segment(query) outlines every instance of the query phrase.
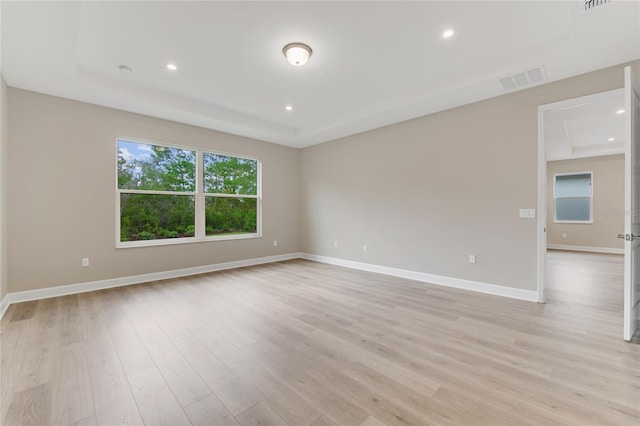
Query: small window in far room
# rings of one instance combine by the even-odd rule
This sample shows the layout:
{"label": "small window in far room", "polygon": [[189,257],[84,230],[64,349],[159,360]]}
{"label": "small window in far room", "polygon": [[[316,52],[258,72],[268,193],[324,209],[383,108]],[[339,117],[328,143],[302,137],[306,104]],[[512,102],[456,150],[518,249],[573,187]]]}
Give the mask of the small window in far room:
{"label": "small window in far room", "polygon": [[592,223],[593,197],[593,179],[592,172],[582,172],[578,173],[572,173],[558,174],[554,176],[555,222],[574,223]]}

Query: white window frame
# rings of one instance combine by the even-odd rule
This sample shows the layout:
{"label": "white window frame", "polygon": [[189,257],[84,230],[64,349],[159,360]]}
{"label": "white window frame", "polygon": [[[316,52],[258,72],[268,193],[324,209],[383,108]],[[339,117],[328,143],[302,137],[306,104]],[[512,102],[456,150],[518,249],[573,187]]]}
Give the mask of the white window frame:
{"label": "white window frame", "polygon": [[[262,163],[258,158],[224,152],[216,151],[177,144],[152,141],[132,137],[118,136],[115,143],[115,185],[116,205],[115,212],[116,248],[124,248],[158,246],[191,243],[249,239],[262,238]],[[118,144],[120,140],[128,142],[188,150],[196,152],[196,192],[190,192],[120,189],[118,183]],[[193,196],[195,201],[195,232],[193,237],[171,238],[149,240],[127,241],[121,241],[121,234],[120,199],[122,193],[131,194]],[[257,186],[256,195],[232,194],[204,193],[204,153],[213,154],[256,161]],[[256,233],[206,236],[205,199],[208,196],[235,198],[252,198],[256,199],[257,216],[256,221]]]}
{"label": "white window frame", "polygon": [[[554,208],[554,223],[567,224],[593,224],[594,215],[593,214],[594,185],[594,179],[592,171],[585,171],[581,172],[576,172],[558,173],[554,175],[553,184]],[[563,199],[578,198],[586,198],[586,196],[574,197],[558,197],[556,193],[556,181],[557,177],[561,176],[584,175],[586,174],[590,175],[590,179],[591,183],[590,187],[589,204],[589,220],[557,220],[557,199],[559,198]]]}

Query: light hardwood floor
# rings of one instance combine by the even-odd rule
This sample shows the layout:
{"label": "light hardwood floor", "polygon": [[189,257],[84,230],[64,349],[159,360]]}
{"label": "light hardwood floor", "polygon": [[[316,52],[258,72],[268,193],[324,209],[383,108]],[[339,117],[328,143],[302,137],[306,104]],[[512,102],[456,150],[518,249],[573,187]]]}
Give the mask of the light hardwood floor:
{"label": "light hardwood floor", "polygon": [[640,346],[622,342],[621,256],[551,252],[549,258],[549,303],[544,305],[473,293],[299,260],[12,305],[1,322],[1,412],[3,425],[58,425],[135,424],[158,425],[365,425],[494,425],[509,424],[636,425],[640,422]]}

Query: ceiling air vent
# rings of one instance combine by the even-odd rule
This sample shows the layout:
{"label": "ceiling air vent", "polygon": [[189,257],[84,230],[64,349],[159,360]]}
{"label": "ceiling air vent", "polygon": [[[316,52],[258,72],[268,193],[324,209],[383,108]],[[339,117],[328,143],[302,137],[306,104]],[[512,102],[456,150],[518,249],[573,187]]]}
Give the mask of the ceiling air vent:
{"label": "ceiling air vent", "polygon": [[500,82],[505,90],[512,90],[516,88],[538,83],[544,81],[545,79],[544,73],[542,68],[538,67],[500,79]]}
{"label": "ceiling air vent", "polygon": [[611,0],[584,0],[584,4],[583,11],[587,11],[597,7],[605,4],[609,2]]}

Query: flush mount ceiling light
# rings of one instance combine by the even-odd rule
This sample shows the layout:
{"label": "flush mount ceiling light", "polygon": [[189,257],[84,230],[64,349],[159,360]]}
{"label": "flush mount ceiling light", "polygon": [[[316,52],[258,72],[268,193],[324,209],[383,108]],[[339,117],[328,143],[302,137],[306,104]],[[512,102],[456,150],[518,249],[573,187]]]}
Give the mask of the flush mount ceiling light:
{"label": "flush mount ceiling light", "polygon": [[615,138],[613,137],[609,137],[608,140],[610,142],[614,142],[615,140]]}
{"label": "flush mount ceiling light", "polygon": [[625,113],[625,109],[619,109],[615,112],[618,114],[623,114]]}
{"label": "flush mount ceiling light", "polygon": [[442,37],[446,39],[452,37],[455,33],[456,32],[452,29],[447,29],[442,33]]}
{"label": "flush mount ceiling light", "polygon": [[294,108],[290,105],[286,105],[288,106],[285,106],[285,110],[288,111],[292,111],[293,109]]}
{"label": "flush mount ceiling light", "polygon": [[177,69],[177,65],[173,63],[168,63],[166,66],[167,69],[171,71],[176,71]]}
{"label": "flush mount ceiling light", "polygon": [[283,47],[283,52],[289,63],[295,66],[302,66],[307,62],[310,57],[312,53],[312,49],[307,45],[303,43],[290,43]]}

